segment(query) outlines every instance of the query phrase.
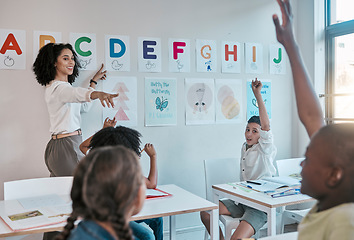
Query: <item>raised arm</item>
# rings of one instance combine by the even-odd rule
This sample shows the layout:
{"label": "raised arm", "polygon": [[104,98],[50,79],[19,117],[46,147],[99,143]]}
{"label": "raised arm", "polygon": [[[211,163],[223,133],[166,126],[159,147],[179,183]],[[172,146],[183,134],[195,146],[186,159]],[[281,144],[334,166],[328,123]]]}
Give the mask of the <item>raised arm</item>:
{"label": "raised arm", "polygon": [[144,148],[144,150],[148,155],[150,158],[150,171],[148,176],[145,181],[146,182],[146,186],[149,190],[150,189],[156,188],[157,184],[157,159],[156,157],[157,155],[154,147],[153,144],[147,143]]}
{"label": "raised arm", "polygon": [[309,136],[310,137],[324,125],[323,115],[321,107],[312,85],[301,55],[301,54],[293,33],[291,8],[289,0],[277,0],[281,10],[282,16],[282,24],[281,26],[277,15],[273,15],[273,19],[275,26],[277,39],[284,47],[289,57],[294,82],[294,86],[299,118],[304,125]]}
{"label": "raised arm", "polygon": [[[86,155],[89,148],[90,143],[93,136],[93,135],[87,139],[80,144],[79,148],[81,152],[85,155]],[[104,122],[102,129],[108,127],[113,127],[115,126],[117,122],[115,118],[112,119],[112,120],[107,117]]]}
{"label": "raised arm", "polygon": [[257,78],[254,80],[252,80],[252,90],[257,101],[259,110],[259,114],[261,125],[261,129],[264,131],[268,131],[270,130],[270,126],[269,117],[266,110],[265,104],[262,97],[261,93],[262,85],[261,81],[258,81]]}

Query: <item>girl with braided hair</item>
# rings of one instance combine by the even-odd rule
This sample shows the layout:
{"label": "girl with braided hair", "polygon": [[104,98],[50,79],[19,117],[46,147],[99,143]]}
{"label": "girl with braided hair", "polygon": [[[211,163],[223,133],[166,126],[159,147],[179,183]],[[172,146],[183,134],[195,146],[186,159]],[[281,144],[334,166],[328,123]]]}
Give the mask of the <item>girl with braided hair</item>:
{"label": "girl with braided hair", "polygon": [[[75,172],[71,194],[73,210],[62,233],[55,239],[60,240],[77,240],[81,239],[90,240],[98,239],[113,240],[133,240],[132,232],[129,227],[129,218],[140,211],[145,199],[145,186],[143,177],[137,154],[130,150],[122,146],[108,147],[101,147],[91,151],[88,155],[81,160]],[[83,219],[76,228],[74,224],[77,219]]]}

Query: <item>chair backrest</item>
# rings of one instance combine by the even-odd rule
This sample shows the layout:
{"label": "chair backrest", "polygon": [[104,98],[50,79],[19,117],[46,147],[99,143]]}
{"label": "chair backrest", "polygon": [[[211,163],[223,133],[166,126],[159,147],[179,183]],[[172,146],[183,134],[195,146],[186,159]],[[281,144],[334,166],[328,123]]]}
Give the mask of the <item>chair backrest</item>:
{"label": "chair backrest", "polygon": [[205,181],[206,185],[206,198],[211,201],[213,200],[212,193],[212,185],[239,181],[240,177],[239,176],[239,160],[235,158],[226,158],[224,159],[216,159],[204,160]]}
{"label": "chair backrest", "polygon": [[300,163],[305,159],[303,158],[291,158],[289,159],[285,159],[277,160],[276,163],[278,170],[279,177],[280,176],[288,176],[292,174],[300,174],[302,167],[301,169]]}
{"label": "chair backrest", "polygon": [[8,182],[4,182],[4,200],[8,200],[39,196],[44,195],[52,194],[65,195],[70,195],[73,179],[72,175],[67,177],[58,177],[42,178],[38,178],[19,180],[12,181]]}

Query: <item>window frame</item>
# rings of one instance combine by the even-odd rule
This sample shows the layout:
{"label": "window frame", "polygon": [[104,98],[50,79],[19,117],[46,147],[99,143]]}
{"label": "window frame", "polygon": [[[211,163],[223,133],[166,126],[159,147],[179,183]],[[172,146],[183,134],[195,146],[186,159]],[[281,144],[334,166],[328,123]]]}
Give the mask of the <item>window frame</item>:
{"label": "window frame", "polygon": [[334,109],[335,108],[333,98],[337,97],[346,96],[353,96],[354,94],[342,94],[334,94],[335,72],[335,38],[338,37],[354,33],[354,20],[350,20],[338,23],[331,24],[331,0],[326,0],[325,11],[325,31],[326,65],[325,94],[320,94],[319,97],[325,98],[325,120],[327,124],[331,124],[337,121],[353,121],[354,123],[354,118],[334,118]]}

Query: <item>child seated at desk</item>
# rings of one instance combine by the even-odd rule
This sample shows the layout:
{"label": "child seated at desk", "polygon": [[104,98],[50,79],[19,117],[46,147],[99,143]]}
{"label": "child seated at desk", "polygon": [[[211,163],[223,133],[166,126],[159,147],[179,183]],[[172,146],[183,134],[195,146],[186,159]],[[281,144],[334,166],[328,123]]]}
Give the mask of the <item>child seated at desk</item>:
{"label": "child seated at desk", "polygon": [[[250,118],[246,127],[245,135],[246,141],[243,145],[241,150],[240,171],[241,180],[254,180],[266,177],[270,177],[276,175],[276,170],[273,163],[277,151],[274,145],[272,132],[270,130],[269,118],[261,95],[262,83],[256,79],[257,80],[252,81],[252,90],[258,103],[259,109],[259,116],[254,116]],[[267,221],[267,215],[266,213],[233,201],[229,199],[221,200],[219,204],[219,215],[230,215],[234,218],[240,218],[240,223],[231,238],[233,240],[250,237],[256,233]],[[210,215],[206,212],[201,212],[201,218],[209,233],[210,231]],[[224,238],[220,229],[220,239],[223,240]]]}
{"label": "child seated at desk", "polygon": [[354,124],[348,123],[333,124],[324,127],[323,115],[321,107],[314,90],[302,59],[299,48],[294,37],[292,26],[292,14],[289,0],[277,0],[281,10],[282,16],[282,24],[281,26],[277,15],[273,15],[273,19],[276,29],[276,35],[278,40],[284,47],[289,57],[293,75],[294,86],[299,117],[301,121],[304,125],[311,140],[306,150],[305,159],[301,164],[302,168],[301,174],[302,178],[301,187],[301,192],[310,196],[318,200],[316,204],[304,218],[298,227],[298,239],[302,240],[323,239],[336,239],[345,240],[354,239]]}
{"label": "child seated at desk", "polygon": [[[149,189],[154,189],[157,185],[157,163],[156,152],[153,144],[147,143],[142,150],[140,149],[141,139],[140,141],[141,134],[137,131],[133,129],[122,126],[113,127],[116,125],[116,119],[112,119],[106,118],[102,129],[86,140],[80,145],[80,149],[85,155],[89,149],[90,151],[99,147],[106,146],[113,146],[122,145],[134,151],[139,157],[143,150],[147,153],[150,159],[150,171],[148,176],[145,180],[146,186]],[[136,240],[163,240],[163,219],[161,217],[157,218],[148,219],[130,222],[130,226],[133,231]],[[143,222],[146,223],[153,231],[153,233],[148,229],[139,223]]]}
{"label": "child seated at desk", "polygon": [[[122,146],[115,147],[104,147],[93,150],[85,157],[80,162],[75,172],[71,194],[73,210],[62,233],[55,239],[62,240],[79,240],[83,239],[88,240],[100,239],[111,240],[120,239],[133,240],[128,221],[131,216],[138,213],[142,208],[145,198],[145,188],[144,180],[139,162],[138,157],[134,152]],[[77,219],[83,219],[76,228],[74,224]]]}

